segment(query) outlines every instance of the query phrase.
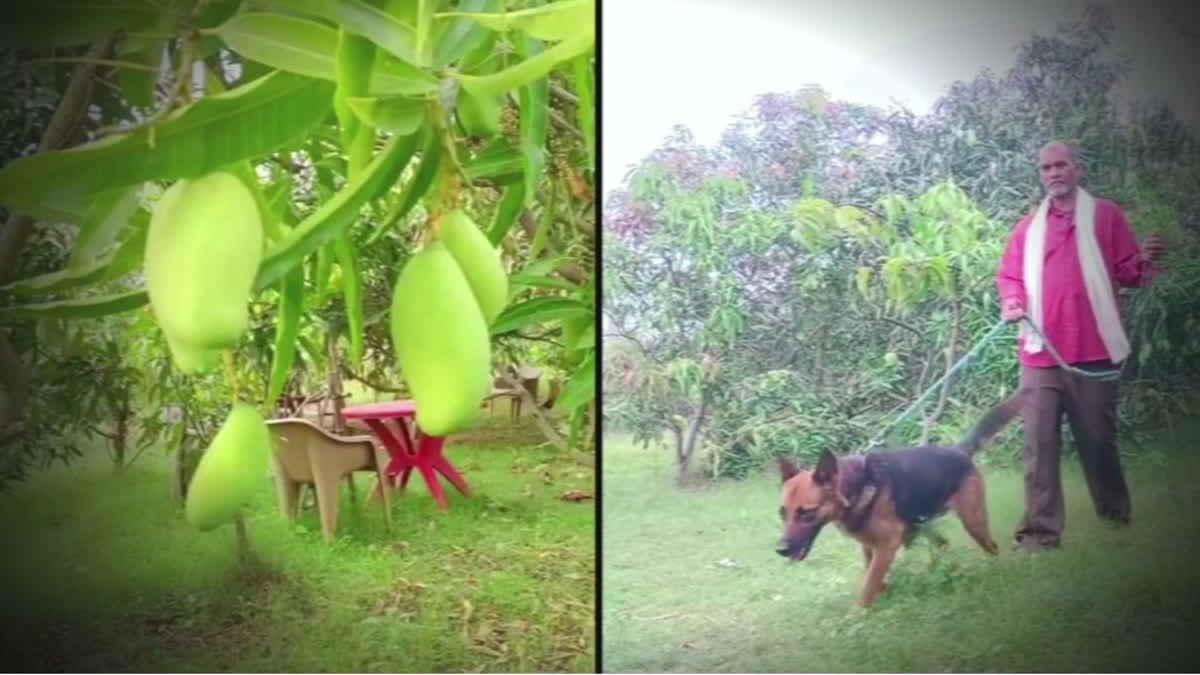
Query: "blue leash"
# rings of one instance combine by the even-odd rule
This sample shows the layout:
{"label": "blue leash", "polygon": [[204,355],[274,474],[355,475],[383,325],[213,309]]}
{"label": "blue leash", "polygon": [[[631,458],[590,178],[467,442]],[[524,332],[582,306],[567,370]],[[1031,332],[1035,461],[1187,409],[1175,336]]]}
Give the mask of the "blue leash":
{"label": "blue leash", "polygon": [[[991,341],[1008,322],[1001,319],[978,340],[974,347],[965,354],[945,373],[936,381],[912,404],[881,432],[875,435],[869,444],[854,454],[862,454],[872,447],[878,446],[896,426],[914,412],[945,380],[953,375],[969,362],[985,345]],[[1022,320],[1040,337],[1059,367],[1076,375],[1102,381],[1110,381],[1118,379],[1122,372],[1120,368],[1102,371],[1086,371],[1066,363],[1044,334],[1026,315]]]}

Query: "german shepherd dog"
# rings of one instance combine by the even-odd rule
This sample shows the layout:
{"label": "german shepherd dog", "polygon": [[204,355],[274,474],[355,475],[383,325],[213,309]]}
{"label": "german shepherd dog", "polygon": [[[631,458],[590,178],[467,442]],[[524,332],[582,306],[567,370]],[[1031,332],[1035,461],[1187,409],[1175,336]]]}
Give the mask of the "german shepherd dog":
{"label": "german shepherd dog", "polygon": [[953,509],[972,538],[991,556],[999,551],[989,532],[983,479],[971,460],[976,451],[1020,412],[1021,389],[991,409],[959,444],[952,447],[924,446],[893,450],[874,450],[864,455],[839,457],[823,450],[815,467],[802,470],[787,458],[779,461],[782,480],[782,507],[783,535],[776,552],[794,561],[804,560],[821,529],[830,522],[861,543],[868,570],[857,601],[864,608],[872,605],[881,589],[886,588],[886,576],[900,546],[910,544],[922,524]]}

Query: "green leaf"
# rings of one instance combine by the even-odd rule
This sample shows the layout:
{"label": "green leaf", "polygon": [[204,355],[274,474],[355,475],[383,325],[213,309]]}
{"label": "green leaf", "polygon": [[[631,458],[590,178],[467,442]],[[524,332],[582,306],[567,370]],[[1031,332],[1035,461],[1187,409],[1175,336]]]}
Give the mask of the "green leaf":
{"label": "green leaf", "polygon": [[353,35],[343,30],[339,32],[336,69],[338,77],[333,106],[340,127],[342,144],[347,158],[347,178],[356,177],[360,171],[369,161],[374,148],[375,135],[374,126],[360,120],[350,108],[347,98],[364,96],[368,92],[369,81],[377,51],[373,43],[360,36]]}
{"label": "green leaf", "polygon": [[868,287],[872,272],[872,268],[867,266],[861,266],[857,269],[856,276],[856,285],[857,289],[862,296],[867,297],[869,293],[869,285]]}
{"label": "green leaf", "polygon": [[512,30],[520,30],[537,39],[547,41],[557,41],[587,31],[594,31],[595,11],[595,0],[561,0],[538,7],[505,13],[477,13],[469,11],[462,11],[439,13],[436,18],[443,20],[458,18],[468,18],[494,31],[505,32]]}
{"label": "green leaf", "polygon": [[427,67],[431,64],[433,52],[433,21],[435,0],[414,0],[417,4],[414,49],[417,66]]}
{"label": "green leaf", "polygon": [[578,98],[576,106],[576,115],[580,128],[584,135],[590,168],[594,171],[596,165],[595,150],[595,122],[594,71],[591,58],[584,56],[574,60],[573,64],[575,91]]}
{"label": "green leaf", "polygon": [[[521,88],[519,96],[520,112],[520,137],[521,155],[524,161],[523,174],[526,204],[531,203],[536,196],[537,183],[546,167],[546,143],[548,131],[549,83],[547,78],[543,77],[533,80]],[[539,54],[541,47],[539,42],[526,38],[526,52],[531,55]]]}
{"label": "green leaf", "polygon": [[421,128],[426,118],[427,104],[425,100],[397,96],[384,98],[366,98],[360,97],[347,99],[347,103],[358,119],[372,127],[394,134],[407,135],[413,134]]}
{"label": "green leaf", "polygon": [[133,310],[148,304],[148,293],[144,290],[137,290],[116,295],[11,306],[0,308],[0,317],[11,319],[37,319],[54,318],[73,319],[94,318]]}
{"label": "green leaf", "polygon": [[287,272],[281,282],[278,320],[273,358],[268,387],[268,393],[264,404],[265,408],[272,408],[283,389],[293,365],[300,319],[303,310],[304,288],[303,270],[299,265]]}
{"label": "green leaf", "polygon": [[[562,265],[573,261],[573,259],[567,256],[556,256],[535,261],[518,271],[513,272],[512,277],[539,277],[548,275]],[[573,290],[578,290],[578,287],[573,287]]]}
{"label": "green leaf", "polygon": [[591,314],[591,310],[579,300],[557,296],[548,296],[535,298],[509,306],[496,318],[491,327],[491,334],[496,335],[514,331],[529,325]]}
{"label": "green leaf", "polygon": [[[313,78],[335,82],[337,78],[336,58],[338,41],[338,31],[322,23],[299,17],[258,12],[246,12],[235,17],[215,30],[235,52],[249,59],[279,69]],[[378,54],[369,77],[369,91],[374,94],[400,94],[416,96],[437,91],[436,78],[410,64],[387,55]]]}
{"label": "green leaf", "polygon": [[78,234],[68,262],[68,268],[78,269],[89,265],[113,243],[128,223],[132,215],[139,207],[139,195],[141,184],[131,187],[109,190],[96,195],[80,225]]}
{"label": "green leaf", "polygon": [[[377,228],[368,238],[367,245],[373,244],[404,217],[429,190],[436,178],[442,157],[442,146],[436,133],[427,133],[420,163],[413,178],[402,195]],[[420,135],[415,134],[405,137],[415,144]]]}
{"label": "green leaf", "polygon": [[576,370],[566,384],[562,393],[556,403],[556,407],[564,411],[569,411],[590,402],[595,397],[595,349],[589,351],[587,356]]}
{"label": "green leaf", "polygon": [[103,280],[110,281],[120,279],[141,267],[143,262],[150,218],[149,212],[140,211],[134,215],[131,222],[129,234],[111,258],[111,262],[105,270]]}
{"label": "green leaf", "polygon": [[88,201],[98,192],[151,180],[171,180],[196,177],[239,161],[264,155],[292,144],[324,119],[331,105],[332,84],[278,71],[227,92],[206,97],[174,113],[153,128],[154,146],[150,145],[150,128],[118,135],[67,150],[42,153],[19,159],[0,169],[0,203],[42,219],[78,222]]}
{"label": "green leaf", "polygon": [[151,71],[132,68],[120,68],[117,73],[117,77],[123,97],[133,105],[147,110],[155,105],[154,94],[164,53],[165,41],[155,41],[148,46],[130,54],[121,56],[121,60],[146,66],[155,69]]}
{"label": "green leaf", "polygon": [[500,137],[488,145],[476,156],[464,163],[464,171],[470,180],[487,179],[503,184],[518,181],[522,178],[525,167],[525,162],[520,152],[512,146],[506,138]]}
{"label": "green leaf", "polygon": [[460,84],[474,95],[481,97],[498,96],[547,75],[559,65],[584,54],[594,46],[594,31],[570,37],[539,53],[497,73],[479,76],[456,73],[450,73]]}
{"label": "green leaf", "polygon": [[360,176],[346,183],[337,194],[300,223],[276,246],[268,252],[260,266],[254,287],[260,291],[274,283],[292,268],[300,264],[309,254],[335,239],[346,227],[356,220],[362,207],[391,187],[404,169],[412,152],[414,137],[396,137],[390,139]]}
{"label": "green leaf", "polygon": [[330,18],[340,23],[344,29],[367,38],[383,49],[401,60],[417,66],[423,65],[418,55],[416,28],[385,11],[360,0],[330,0]]}
{"label": "green leaf", "polygon": [[488,238],[493,246],[498,246],[510,230],[524,206],[524,185],[519,181],[506,187],[495,213],[492,224],[488,232]]}
{"label": "green leaf", "polygon": [[509,280],[510,288],[510,297],[513,297],[523,290],[532,287],[553,288],[572,292],[578,290],[578,286],[566,280],[546,275],[530,275],[523,274],[510,276]]}
{"label": "green leaf", "polygon": [[26,48],[43,49],[78,46],[104,38],[119,30],[136,32],[150,27],[160,21],[170,6],[154,0],[39,0],[35,2],[24,1],[8,5],[0,25],[0,46],[7,48]]}
{"label": "green leaf", "polygon": [[[440,68],[457,61],[469,52],[477,47],[492,35],[486,28],[469,19],[459,17],[458,19],[435,21],[436,40],[433,56],[433,65]],[[466,12],[490,11],[501,5],[499,0],[462,0],[459,4],[459,10]]]}
{"label": "green leaf", "polygon": [[28,295],[48,294],[121,278],[138,267],[142,263],[149,220],[149,212],[139,211],[134,217],[129,228],[130,233],[117,249],[105,257],[83,264],[9,283],[1,288],[17,294]]}
{"label": "green leaf", "polygon": [[354,246],[344,231],[333,240],[333,252],[342,271],[342,281],[350,345],[350,362],[357,369],[361,369],[364,348],[363,337],[364,331],[362,285],[358,259]]}
{"label": "green leaf", "polygon": [[328,289],[328,285],[332,268],[333,255],[332,248],[332,244],[327,244],[322,246],[318,249],[314,282],[316,300],[316,304],[322,304]]}

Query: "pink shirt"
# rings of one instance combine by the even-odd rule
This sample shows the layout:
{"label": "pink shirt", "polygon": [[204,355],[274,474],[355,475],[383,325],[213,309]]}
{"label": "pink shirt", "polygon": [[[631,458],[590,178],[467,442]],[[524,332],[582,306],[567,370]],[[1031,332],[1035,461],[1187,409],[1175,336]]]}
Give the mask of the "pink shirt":
{"label": "pink shirt", "polygon": [[[1052,206],[1048,209],[1042,289],[1043,331],[1065,361],[1072,364],[1109,359],[1091,308],[1079,263],[1073,210],[1066,213]],[[1095,226],[1098,243],[1116,293],[1120,286],[1135,287],[1148,284],[1157,271],[1153,265],[1142,260],[1139,246],[1119,206],[1110,200],[1096,198]],[[1028,309],[1023,279],[1023,259],[1025,236],[1033,216],[1032,212],[1017,223],[998,268],[996,281],[1001,303],[1010,298],[1017,298],[1023,308]],[[1019,361],[1026,366],[1045,367],[1057,365],[1047,348],[1033,355],[1023,350],[1023,339],[1018,339]]]}

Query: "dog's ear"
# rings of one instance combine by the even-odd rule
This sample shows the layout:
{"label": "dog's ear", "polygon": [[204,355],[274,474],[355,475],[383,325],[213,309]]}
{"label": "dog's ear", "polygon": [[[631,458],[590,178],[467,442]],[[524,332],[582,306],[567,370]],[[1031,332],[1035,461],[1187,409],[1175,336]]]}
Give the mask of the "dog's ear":
{"label": "dog's ear", "polygon": [[801,471],[790,459],[780,457],[778,461],[781,477],[781,482],[785,482]]}
{"label": "dog's ear", "polygon": [[828,485],[834,483],[838,473],[837,459],[829,450],[823,450],[820,455],[813,476],[813,481],[819,485]]}

